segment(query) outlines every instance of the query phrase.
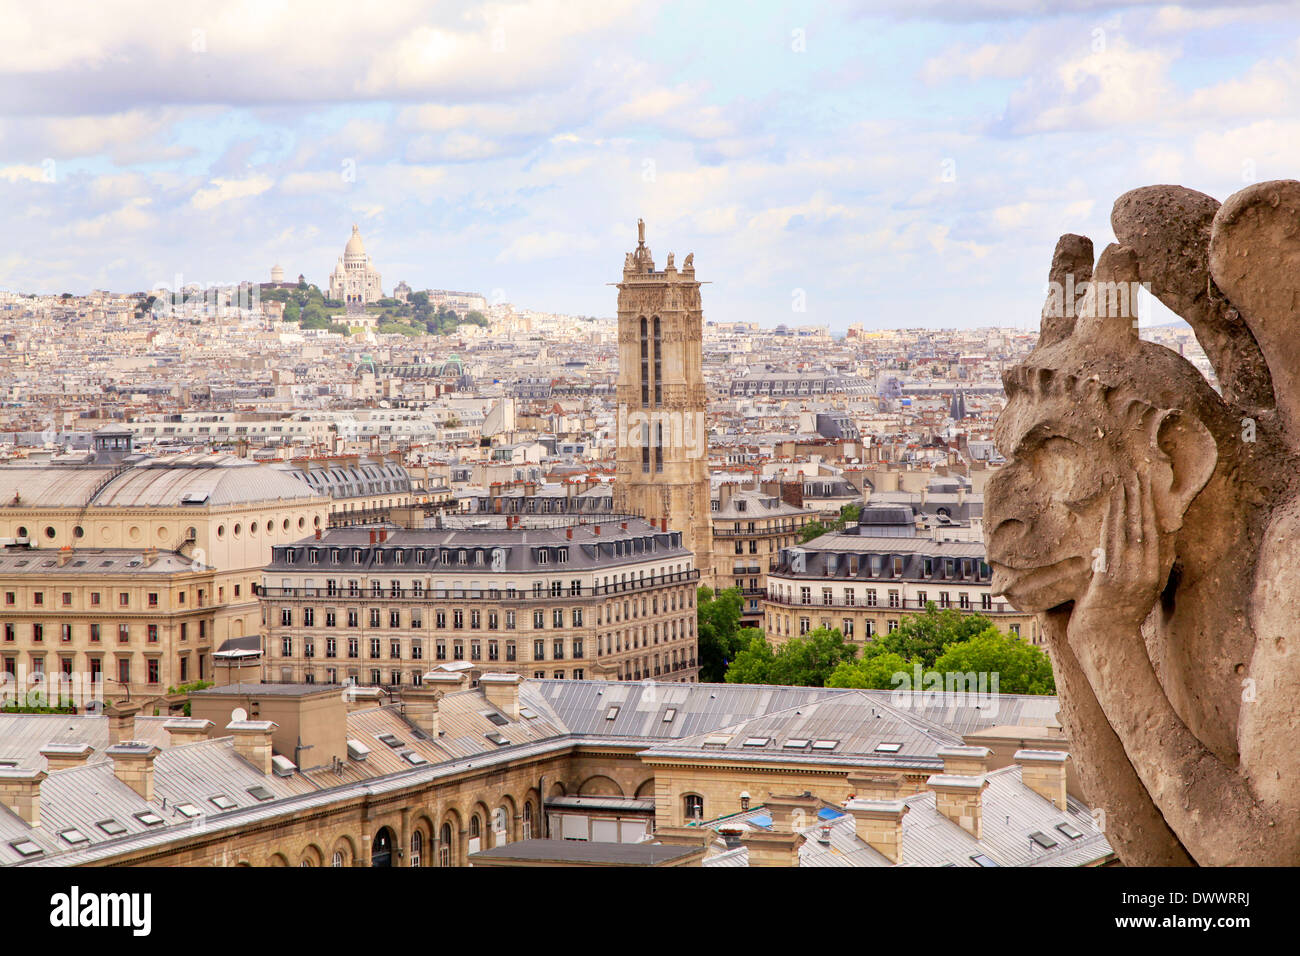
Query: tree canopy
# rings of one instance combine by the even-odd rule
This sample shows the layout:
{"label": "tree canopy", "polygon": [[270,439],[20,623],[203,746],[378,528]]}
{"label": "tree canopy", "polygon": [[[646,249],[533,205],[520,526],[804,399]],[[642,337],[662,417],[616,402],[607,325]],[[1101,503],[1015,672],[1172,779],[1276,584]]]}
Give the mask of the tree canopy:
{"label": "tree canopy", "polygon": [[697,593],[697,625],[699,664],[699,681],[704,682],[722,682],[729,665],[749,642],[745,632],[755,629],[739,629],[743,600],[740,590],[734,587],[715,593],[711,588],[700,586]]}
{"label": "tree canopy", "polygon": [[[944,674],[987,674],[987,692],[1046,695],[1055,693],[1054,679],[1046,653],[1015,635],[1000,632],[983,614],[961,614],[952,610],[938,611],[931,602],[924,613],[906,618],[893,633],[881,635],[864,647],[860,660],[840,664],[828,679],[827,687],[893,689],[901,687],[920,690],[932,687],[930,674],[940,674],[939,686],[947,686]],[[921,686],[915,687],[917,672],[921,674]],[[896,678],[897,673],[907,675],[907,682]]]}
{"label": "tree canopy", "polygon": [[795,686],[824,686],[839,665],[853,661],[857,654],[856,647],[845,641],[839,629],[818,628],[800,637],[791,638],[774,650],[763,634],[755,629],[745,649],[740,652],[726,673],[726,682],[773,684]]}
{"label": "tree canopy", "polygon": [[847,504],[841,507],[839,518],[829,523],[818,520],[805,525],[800,534],[800,543],[805,543],[829,532],[842,530],[848,522],[858,522],[861,512],[861,505]]}

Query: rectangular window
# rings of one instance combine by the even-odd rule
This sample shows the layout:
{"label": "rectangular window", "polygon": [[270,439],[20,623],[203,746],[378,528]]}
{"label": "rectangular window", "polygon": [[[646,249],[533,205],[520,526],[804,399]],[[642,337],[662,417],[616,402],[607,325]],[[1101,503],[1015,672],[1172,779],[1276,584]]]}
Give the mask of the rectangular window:
{"label": "rectangular window", "polygon": [[129,625],[125,623],[121,623],[118,627],[118,635],[119,643],[125,643],[129,642],[130,636],[130,630]]}
{"label": "rectangular window", "polygon": [[514,662],[517,658],[516,645],[514,641],[506,641],[506,662]]}
{"label": "rectangular window", "polygon": [[534,660],[545,660],[545,645],[544,640],[540,639],[534,640]]}
{"label": "rectangular window", "polygon": [[147,641],[150,643],[157,643],[159,638],[158,631],[158,625],[154,624],[149,624],[147,627]]}
{"label": "rectangular window", "polygon": [[564,643],[563,639],[555,639],[553,643],[553,660],[560,660],[564,659]]}

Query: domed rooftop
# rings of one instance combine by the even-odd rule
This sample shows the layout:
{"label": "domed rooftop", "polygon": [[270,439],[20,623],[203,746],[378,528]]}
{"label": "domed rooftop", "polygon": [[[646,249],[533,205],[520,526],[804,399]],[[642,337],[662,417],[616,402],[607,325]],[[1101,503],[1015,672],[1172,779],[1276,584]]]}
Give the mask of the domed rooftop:
{"label": "domed rooftop", "polygon": [[358,225],[353,224],[352,229],[352,234],[347,243],[345,249],[345,256],[363,256],[366,254],[363,242],[359,233]]}

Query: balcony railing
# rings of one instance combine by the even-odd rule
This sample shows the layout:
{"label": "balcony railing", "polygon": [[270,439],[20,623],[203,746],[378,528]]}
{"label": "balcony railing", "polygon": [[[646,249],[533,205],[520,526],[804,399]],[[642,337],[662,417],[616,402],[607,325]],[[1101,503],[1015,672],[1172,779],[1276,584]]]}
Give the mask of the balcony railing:
{"label": "balcony railing", "polygon": [[972,601],[965,607],[961,606],[959,601],[950,601],[946,604],[929,597],[924,601],[900,598],[896,603],[890,603],[887,599],[873,604],[860,602],[854,603],[846,603],[841,600],[828,604],[815,595],[815,599],[806,603],[797,598],[793,599],[769,594],[765,598],[766,603],[790,608],[814,610],[820,608],[833,610],[874,611],[908,610],[923,611],[928,604],[934,604],[938,610],[956,610],[964,612],[990,614],[1023,614],[1002,601],[994,602],[991,607],[984,607],[980,602]]}
{"label": "balcony railing", "polygon": [[539,594],[532,591],[517,590],[512,594],[503,590],[455,588],[425,588],[418,591],[412,588],[400,588],[395,591],[390,587],[385,587],[378,593],[368,589],[351,590],[345,587],[262,587],[259,595],[265,598],[327,598],[341,601],[378,602],[397,600],[418,601],[474,600],[500,603],[517,602],[541,602],[552,603],[564,600],[629,594],[698,580],[700,573],[698,569],[665,575],[658,575],[632,581],[574,589],[566,585],[561,593],[553,595],[548,588]]}

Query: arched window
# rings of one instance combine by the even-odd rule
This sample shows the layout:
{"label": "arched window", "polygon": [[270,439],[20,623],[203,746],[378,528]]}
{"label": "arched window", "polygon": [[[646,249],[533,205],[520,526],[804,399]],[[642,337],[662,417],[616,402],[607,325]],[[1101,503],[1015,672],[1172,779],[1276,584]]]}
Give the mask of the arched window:
{"label": "arched window", "polygon": [[421,860],[423,845],[423,835],[421,830],[417,828],[412,834],[411,839],[411,856],[410,867],[421,867]]}
{"label": "arched window", "polygon": [[693,819],[703,819],[703,797],[695,794],[688,794],[684,796],[684,803],[685,815],[688,820]]}
{"label": "arched window", "polygon": [[333,853],[331,866],[337,868],[343,867],[344,863],[343,853],[336,851]]}
{"label": "arched window", "polygon": [[641,400],[642,407],[649,407],[649,347],[647,321],[643,316],[640,320],[640,333],[639,340],[640,348]]}
{"label": "arched window", "polygon": [[476,813],[471,816],[469,821],[468,852],[473,853],[478,852],[481,848],[481,837],[482,823],[479,815]]}
{"label": "arched window", "polygon": [[654,389],[654,407],[662,406],[661,361],[661,325],[659,317],[654,317],[653,322],[654,356],[653,367]]}
{"label": "arched window", "polygon": [[438,851],[438,865],[442,867],[451,867],[451,853],[453,836],[451,824],[443,824],[440,833]]}
{"label": "arched window", "polygon": [[522,812],[521,831],[521,839],[528,840],[532,838],[532,818],[531,803],[525,802]]}

